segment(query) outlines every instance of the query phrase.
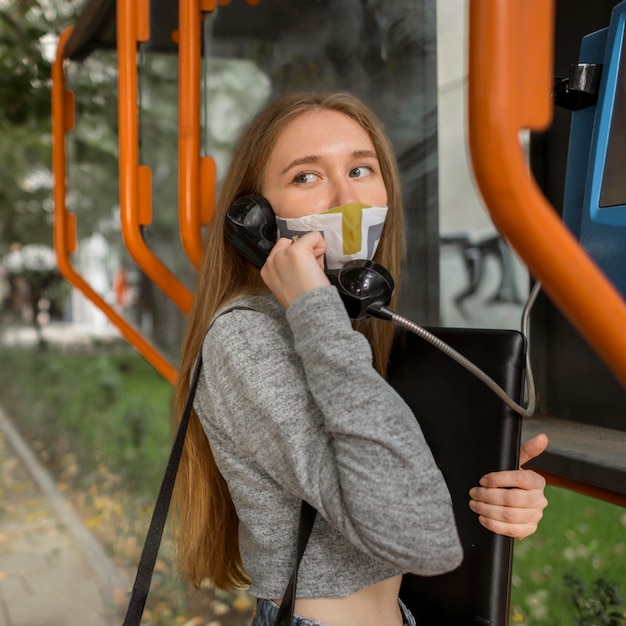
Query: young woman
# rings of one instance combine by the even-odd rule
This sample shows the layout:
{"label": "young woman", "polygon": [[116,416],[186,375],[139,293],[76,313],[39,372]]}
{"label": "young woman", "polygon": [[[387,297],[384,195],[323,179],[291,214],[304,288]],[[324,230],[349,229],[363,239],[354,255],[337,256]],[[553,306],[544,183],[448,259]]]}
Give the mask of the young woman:
{"label": "young woman", "polygon": [[[288,94],[271,103],[252,123],[235,151],[208,236],[206,254],[184,344],[177,398],[179,410],[188,394],[191,370],[201,350],[203,365],[177,484],[176,540],[182,572],[196,585],[207,576],[220,588],[246,587],[259,599],[254,626],[272,625],[293,567],[300,501],[305,500],[317,510],[317,518],[300,568],[294,623],[340,626],[390,626],[415,623],[398,599],[401,575],[407,571],[429,576],[455,569],[463,559],[448,491],[420,430],[418,420],[384,379],[394,331],[390,323],[370,318],[352,324],[335,288],[330,285],[323,267],[338,256],[318,230],[277,241],[261,271],[237,252],[224,236],[225,214],[234,201],[247,194],[263,194],[288,232],[310,217],[325,219],[326,211],[357,214],[357,221],[370,219],[372,206],[374,227],[384,224],[374,259],[388,269],[398,283],[403,244],[402,211],[398,174],[391,146],[375,116],[360,102],[347,94]],[[471,493],[470,505],[485,527],[519,539],[533,533],[546,505],[543,478],[530,470],[489,473]],[[522,463],[542,452],[548,441],[541,435],[522,448]]]}

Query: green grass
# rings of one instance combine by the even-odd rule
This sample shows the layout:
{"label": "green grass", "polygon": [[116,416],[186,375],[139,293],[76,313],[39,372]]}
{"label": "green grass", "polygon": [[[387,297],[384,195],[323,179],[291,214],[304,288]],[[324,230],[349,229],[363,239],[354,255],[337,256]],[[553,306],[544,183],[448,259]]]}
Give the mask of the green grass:
{"label": "green grass", "polygon": [[[125,351],[121,354],[61,354],[53,350],[15,349],[1,348],[0,353],[0,402],[57,478],[84,494],[84,506],[95,510],[86,512],[105,543],[110,542],[112,553],[122,554],[133,566],[139,554],[129,549],[127,536],[136,535],[137,551],[144,536],[146,519],[137,521],[138,531],[133,525],[134,508],[125,503],[115,522],[105,516],[118,509],[117,501],[126,502],[126,494],[140,500],[141,517],[146,517],[151,510],[171,447],[172,437],[169,422],[172,387],[135,353]],[[548,488],[547,495],[550,503],[537,533],[515,545],[510,625],[541,626],[623,626],[626,622],[623,610],[611,621],[602,606],[601,591],[594,591],[594,583],[604,581],[615,586],[618,597],[626,598],[626,509],[588,498],[565,490]],[[150,598],[164,606],[170,599],[181,611],[180,588],[171,589],[175,576],[168,563],[162,583],[156,578]],[[243,605],[240,613],[234,612],[234,623],[247,622],[249,609]],[[117,536],[109,537],[104,532],[112,526]],[[581,608],[577,612],[572,594],[580,600]],[[194,614],[190,598],[186,610]],[[173,615],[161,609],[161,616]],[[203,604],[195,614],[206,610]]]}
{"label": "green grass", "polygon": [[622,599],[626,597],[626,509],[565,490],[548,487],[546,494],[550,503],[537,532],[525,540],[516,542],[514,556],[511,624],[557,626],[580,624],[587,626],[606,624],[613,626],[626,623],[626,605],[621,610],[621,618],[615,622],[583,619],[576,610],[571,596],[573,592],[579,595],[580,589],[576,589],[564,578],[571,573],[584,584],[587,600],[592,601],[594,581],[601,579],[614,582]]}

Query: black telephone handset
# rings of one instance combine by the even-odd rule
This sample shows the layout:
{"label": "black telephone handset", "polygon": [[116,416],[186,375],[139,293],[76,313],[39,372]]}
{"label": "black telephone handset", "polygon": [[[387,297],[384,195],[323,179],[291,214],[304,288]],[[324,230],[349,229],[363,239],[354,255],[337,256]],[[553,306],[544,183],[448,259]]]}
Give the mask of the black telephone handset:
{"label": "black telephone handset", "polygon": [[[389,304],[394,288],[394,281],[388,271],[379,264],[369,260],[359,260],[346,263],[341,270],[326,272],[330,282],[337,288],[351,319],[362,319],[369,315],[390,320],[390,310],[385,306]],[[238,199],[230,208],[226,218],[225,229],[226,237],[236,249],[260,269],[264,264],[277,239],[277,230],[274,211],[266,198],[259,195],[249,195]]]}

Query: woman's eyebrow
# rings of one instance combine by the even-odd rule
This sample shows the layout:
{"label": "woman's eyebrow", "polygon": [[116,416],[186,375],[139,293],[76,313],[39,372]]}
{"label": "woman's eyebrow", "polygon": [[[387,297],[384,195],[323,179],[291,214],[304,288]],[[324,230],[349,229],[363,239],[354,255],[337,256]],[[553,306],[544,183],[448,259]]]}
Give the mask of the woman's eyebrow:
{"label": "woman's eyebrow", "polygon": [[372,150],[367,149],[365,150],[358,150],[353,152],[353,157],[358,158],[372,158],[376,159],[378,158],[376,152]]}
{"label": "woman's eyebrow", "polygon": [[288,164],[281,172],[282,175],[287,172],[294,167],[300,166],[301,165],[314,163],[318,161],[320,157],[317,155],[309,155],[295,159]]}
{"label": "woman's eyebrow", "polygon": [[[307,155],[293,160],[281,171],[281,175],[284,174],[294,167],[314,163],[320,160],[320,155]],[[362,150],[356,150],[352,153],[352,157],[357,159],[362,158],[372,158],[377,159],[377,155],[375,151],[367,149]]]}

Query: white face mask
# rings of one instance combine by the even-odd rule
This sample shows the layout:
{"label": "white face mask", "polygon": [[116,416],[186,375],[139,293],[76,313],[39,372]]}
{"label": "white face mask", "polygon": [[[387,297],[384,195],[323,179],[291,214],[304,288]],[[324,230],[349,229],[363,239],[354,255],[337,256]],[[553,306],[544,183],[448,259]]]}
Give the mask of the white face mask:
{"label": "white face mask", "polygon": [[347,262],[353,260],[372,260],[377,248],[387,212],[387,207],[374,207],[358,203],[350,203],[316,214],[295,218],[287,218],[275,217],[280,237],[290,238],[303,235],[312,231],[322,232],[326,245],[325,264],[327,270],[338,270]]}

